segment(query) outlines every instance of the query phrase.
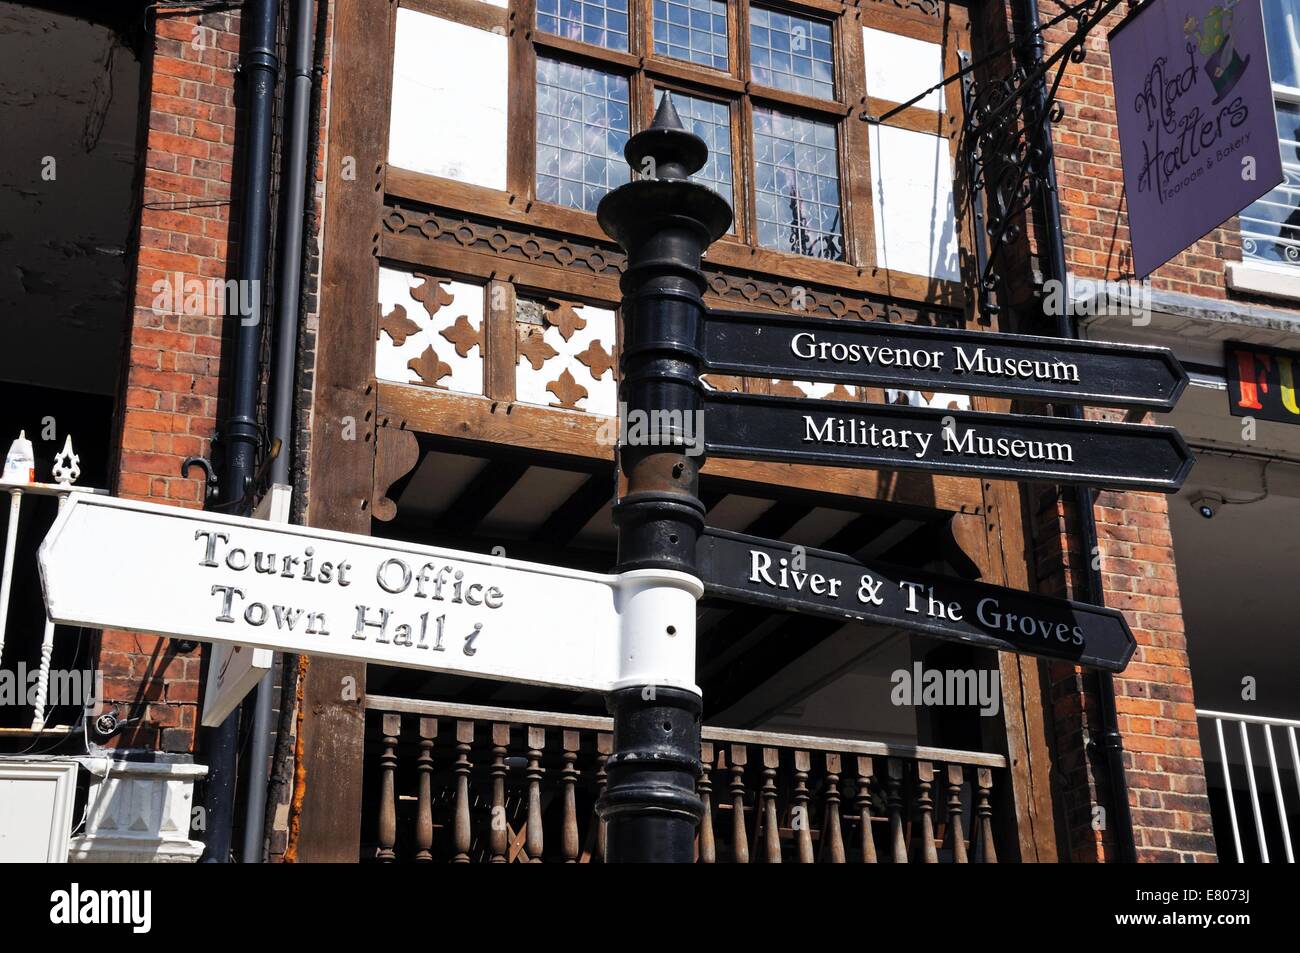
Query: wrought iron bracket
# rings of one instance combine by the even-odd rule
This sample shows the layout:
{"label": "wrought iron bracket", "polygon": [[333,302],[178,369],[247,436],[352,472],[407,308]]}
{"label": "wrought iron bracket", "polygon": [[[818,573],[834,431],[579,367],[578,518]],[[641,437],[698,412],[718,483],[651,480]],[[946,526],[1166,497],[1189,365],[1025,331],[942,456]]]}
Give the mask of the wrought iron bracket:
{"label": "wrought iron bracket", "polygon": [[[1002,268],[1005,249],[1023,235],[1023,215],[1033,206],[1041,189],[1049,187],[1048,173],[1052,161],[1051,126],[1062,118],[1065,108],[1056,98],[1068,65],[1081,63],[1087,56],[1086,40],[1115,9],[1129,0],[1087,0],[1067,5],[1059,0],[1062,12],[1003,46],[975,60],[963,53],[961,68],[932,87],[877,117],[863,111],[861,120],[880,124],[954,81],[961,81],[965,113],[958,152],[977,231],[978,296],[982,313],[993,314],[1000,309],[996,294],[1003,278]],[[1047,56],[1043,56],[1043,32],[1063,24],[1072,30],[1068,38]],[[1009,53],[1014,57],[1012,67],[1003,78],[975,79],[976,72],[995,63]]]}

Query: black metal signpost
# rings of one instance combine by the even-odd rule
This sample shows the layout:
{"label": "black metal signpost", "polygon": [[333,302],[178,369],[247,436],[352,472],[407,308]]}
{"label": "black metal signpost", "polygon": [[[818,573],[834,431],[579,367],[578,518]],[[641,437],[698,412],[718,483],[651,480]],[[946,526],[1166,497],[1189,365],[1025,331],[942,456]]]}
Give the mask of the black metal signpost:
{"label": "black metal signpost", "polygon": [[703,353],[708,369],[717,373],[882,386],[912,390],[955,392],[1155,410],[1172,410],[1189,378],[1170,349],[889,323],[711,310],[704,321]]}
{"label": "black metal signpost", "polygon": [[[703,579],[706,593],[784,610],[916,629],[936,637],[1122,671],[1135,650],[1134,637],[1118,611],[820,551],[708,529],[697,485],[705,458],[696,442],[701,413],[705,454],[801,464],[920,470],[977,477],[1175,492],[1192,469],[1191,451],[1174,428],[1061,418],[705,392],[699,376],[707,371],[945,391],[1145,409],[1171,409],[1188,380],[1169,350],[877,323],[707,311],[701,256],[731,225],[730,207],[716,192],[687,180],[707,159],[706,143],[683,128],[667,94],[651,127],[629,139],[624,156],[641,177],[607,194],[597,210],[599,224],[628,252],[623,278],[620,413],[647,421],[646,438],[619,444],[619,463],[627,487],[613,509],[618,531],[618,572],[670,570]],[[694,691],[640,683],[617,688],[607,700],[614,717],[614,750],[607,763],[608,783],[597,809],[607,826],[606,860],[691,862],[702,805],[697,795],[702,698]]]}
{"label": "black metal signpost", "polygon": [[709,454],[725,457],[818,465],[920,470],[990,478],[1175,492],[1194,463],[1189,448],[1175,428],[1099,421],[1004,414],[729,393],[709,393],[705,400],[705,445]]}
{"label": "black metal signpost", "polygon": [[[686,179],[707,161],[707,143],[683,129],[668,94],[664,96],[652,126],[629,139],[624,153],[634,172],[645,175],[609,193],[598,206],[598,222],[628,253],[627,267],[621,280],[623,332],[620,360],[620,397],[627,414],[657,414],[652,419],[665,422],[650,441],[620,447],[620,466],[628,485],[613,509],[618,531],[618,572],[644,569],[681,571],[695,575],[695,547],[704,525],[705,508],[697,496],[702,455],[687,455],[683,422],[693,427],[701,399],[699,336],[706,282],[698,267],[705,248],[724,234],[733,220],[729,205],[714,191]],[[693,862],[695,832],[704,810],[694,788],[699,769],[702,699],[696,693],[653,685],[634,685],[612,692],[607,702],[614,717],[613,752],[607,763],[608,783],[597,809],[607,825],[606,859],[612,862]]]}
{"label": "black metal signpost", "polygon": [[1061,659],[1110,671],[1123,671],[1137,646],[1126,620],[1118,611],[874,561],[861,562],[849,556],[708,528],[698,544],[698,569],[708,594],[783,610],[904,627],[944,639],[973,643],[1001,650]]}

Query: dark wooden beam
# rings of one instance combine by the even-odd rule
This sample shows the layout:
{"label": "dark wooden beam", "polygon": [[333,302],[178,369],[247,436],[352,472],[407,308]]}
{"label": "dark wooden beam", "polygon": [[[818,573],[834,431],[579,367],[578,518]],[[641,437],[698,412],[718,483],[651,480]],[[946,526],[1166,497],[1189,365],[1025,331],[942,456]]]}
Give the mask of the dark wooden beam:
{"label": "dark wooden beam", "polygon": [[803,503],[778,500],[749,524],[743,532],[749,535],[771,539],[780,539],[810,513],[810,507]]}
{"label": "dark wooden beam", "polygon": [[530,542],[561,547],[567,546],[589,521],[613,500],[614,486],[611,474],[599,473],[590,477],[562,504],[552,512],[530,536]]}
{"label": "dark wooden beam", "polygon": [[771,677],[829,637],[844,626],[844,620],[815,618],[810,616],[790,615],[786,620],[754,646],[722,668],[715,676],[703,682],[706,718],[730,707],[755,690]]}
{"label": "dark wooden beam", "polygon": [[851,556],[855,556],[873,539],[886,529],[894,524],[896,518],[886,513],[866,513],[856,517],[816,548]]}
{"label": "dark wooden beam", "polygon": [[529,468],[528,464],[516,461],[504,461],[494,460],[489,463],[447,507],[437,521],[437,531],[455,535],[470,535],[511,490],[525,474]]}

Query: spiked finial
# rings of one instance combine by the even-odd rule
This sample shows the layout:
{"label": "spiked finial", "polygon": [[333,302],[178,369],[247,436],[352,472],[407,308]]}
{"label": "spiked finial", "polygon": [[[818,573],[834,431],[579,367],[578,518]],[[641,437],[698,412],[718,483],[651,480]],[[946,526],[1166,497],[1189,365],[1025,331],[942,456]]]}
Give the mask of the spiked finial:
{"label": "spiked finial", "polygon": [[651,126],[631,137],[624,149],[625,157],[634,171],[646,179],[685,179],[702,167],[707,160],[708,148],[704,140],[685,129],[671,99],[671,94],[665,90]]}

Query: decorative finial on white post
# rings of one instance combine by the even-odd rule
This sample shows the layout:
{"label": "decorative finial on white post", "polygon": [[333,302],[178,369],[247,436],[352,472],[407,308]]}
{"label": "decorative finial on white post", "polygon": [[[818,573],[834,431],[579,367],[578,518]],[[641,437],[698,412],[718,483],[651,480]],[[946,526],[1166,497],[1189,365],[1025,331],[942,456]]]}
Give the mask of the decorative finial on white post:
{"label": "decorative finial on white post", "polygon": [[56,483],[64,486],[68,486],[75,482],[80,476],[79,456],[73,451],[70,434],[66,436],[63,448],[55,457],[52,469],[52,474]]}

